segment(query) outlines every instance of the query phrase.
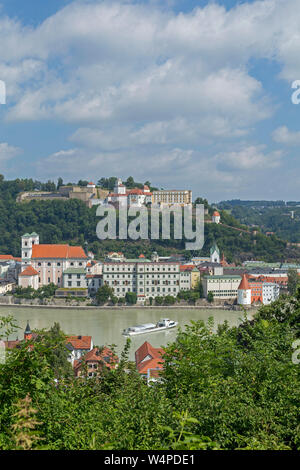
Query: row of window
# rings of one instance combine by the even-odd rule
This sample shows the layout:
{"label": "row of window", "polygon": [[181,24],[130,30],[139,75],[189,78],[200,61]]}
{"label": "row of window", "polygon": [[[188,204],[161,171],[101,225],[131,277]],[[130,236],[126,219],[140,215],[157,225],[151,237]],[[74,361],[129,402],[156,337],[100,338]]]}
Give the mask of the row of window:
{"label": "row of window", "polygon": [[[179,266],[175,265],[176,266],[168,266],[168,268],[159,266],[152,266],[151,268],[146,266],[145,268],[139,267],[138,270],[139,272],[150,271],[170,271],[168,272],[174,271],[178,271]],[[134,265],[134,267],[124,266],[120,266],[118,263],[118,266],[114,267],[104,265],[103,267],[103,271],[105,272],[109,272],[132,271],[137,271],[137,269]]]}
{"label": "row of window", "polygon": [[[60,267],[61,265],[61,263],[60,262],[54,263],[56,262],[47,262],[47,266],[51,266],[56,267],[54,266]],[[77,265],[77,263],[71,262],[70,261],[70,266],[73,266]],[[83,266],[83,263],[82,262],[78,262],[78,267],[79,266]],[[44,263],[38,262],[38,266],[42,266],[43,264]],[[45,263],[44,264],[45,266]]]}

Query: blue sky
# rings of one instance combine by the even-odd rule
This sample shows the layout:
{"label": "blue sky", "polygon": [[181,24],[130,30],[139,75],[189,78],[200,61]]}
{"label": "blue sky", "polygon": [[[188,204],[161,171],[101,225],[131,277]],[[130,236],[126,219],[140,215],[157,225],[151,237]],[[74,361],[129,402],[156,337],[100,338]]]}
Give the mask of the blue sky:
{"label": "blue sky", "polygon": [[211,201],[230,198],[299,200],[298,190],[299,182],[300,107],[291,103],[292,82],[300,78],[300,37],[300,2],[296,0],[221,1],[147,0],[141,1],[109,0],[0,0],[0,79],[6,83],[7,93],[6,105],[0,105],[0,171],[6,178],[31,177],[42,180],[62,178],[67,182],[82,179],[97,180],[104,176],[134,177],[139,181],[149,180],[161,188],[191,188],[195,196],[205,196]]}

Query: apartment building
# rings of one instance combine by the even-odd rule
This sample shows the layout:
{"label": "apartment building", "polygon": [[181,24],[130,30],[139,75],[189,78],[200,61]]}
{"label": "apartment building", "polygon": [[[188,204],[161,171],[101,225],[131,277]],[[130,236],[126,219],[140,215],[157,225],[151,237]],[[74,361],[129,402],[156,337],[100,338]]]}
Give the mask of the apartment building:
{"label": "apartment building", "polygon": [[105,262],[103,265],[103,283],[113,288],[114,292],[117,297],[124,297],[127,292],[136,292],[138,302],[143,302],[151,297],[171,295],[176,297],[180,289],[180,262],[160,262],[150,261],[142,255],[137,259],[129,259],[122,262]]}

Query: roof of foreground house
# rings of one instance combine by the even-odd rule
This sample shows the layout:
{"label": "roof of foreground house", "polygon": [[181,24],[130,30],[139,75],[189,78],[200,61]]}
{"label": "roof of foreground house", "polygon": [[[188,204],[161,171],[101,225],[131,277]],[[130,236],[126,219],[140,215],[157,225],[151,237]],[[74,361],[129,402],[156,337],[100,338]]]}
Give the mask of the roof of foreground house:
{"label": "roof of foreground house", "polygon": [[72,335],[74,336],[68,336],[66,339],[66,343],[71,344],[74,350],[75,349],[85,349],[90,350],[92,346],[92,337],[90,336],[85,336],[77,335],[79,336]]}
{"label": "roof of foreground house", "polygon": [[83,363],[94,363],[96,362],[101,363],[109,369],[114,369],[119,361],[119,358],[115,355],[113,351],[107,347],[99,348],[95,347],[84,355],[81,359],[74,362],[74,370],[76,371],[81,368]]}
{"label": "roof of foreground house", "polygon": [[151,344],[146,341],[146,342],[141,345],[135,353],[135,357],[137,369],[140,374],[146,374],[149,369],[158,369],[156,368],[162,369],[162,365],[164,361],[162,357],[165,351],[161,348],[154,348]]}
{"label": "roof of foreground house", "polygon": [[61,244],[62,245],[56,244],[37,244],[32,247],[32,258],[35,259],[45,258],[47,259],[51,258],[72,259],[87,259],[87,255],[85,253],[82,247],[78,246],[72,246]]}

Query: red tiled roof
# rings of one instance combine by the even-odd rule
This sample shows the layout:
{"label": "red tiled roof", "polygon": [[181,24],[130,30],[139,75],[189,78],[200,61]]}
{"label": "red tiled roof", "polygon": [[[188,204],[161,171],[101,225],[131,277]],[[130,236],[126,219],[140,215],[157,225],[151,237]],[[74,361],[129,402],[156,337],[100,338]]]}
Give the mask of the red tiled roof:
{"label": "red tiled roof", "polygon": [[220,216],[219,212],[218,211],[214,211],[213,216]]}
{"label": "red tiled roof", "polygon": [[[135,357],[136,363],[137,368],[140,373],[146,373],[149,368],[154,368],[158,367],[162,368],[161,362],[162,364],[164,361],[162,357],[165,351],[161,348],[154,348],[151,344],[146,341],[138,349],[135,353]],[[145,361],[146,356],[150,356],[150,358]]]}
{"label": "red tiled roof", "polygon": [[144,362],[140,363],[137,367],[140,374],[147,374],[148,370],[151,369],[158,369],[162,370],[163,368],[163,360],[160,356],[160,358],[154,358]]}
{"label": "red tiled roof", "polygon": [[81,360],[74,363],[74,368],[78,370],[81,366],[83,361],[87,363],[92,362],[96,362],[103,363],[106,367],[110,369],[114,369],[116,365],[119,361],[119,359],[108,347],[104,347],[101,351],[100,349],[96,347],[91,350],[87,353],[85,355]]}
{"label": "red tiled roof", "polygon": [[0,260],[14,260],[15,258],[11,255],[0,255]]}
{"label": "red tiled roof", "polygon": [[82,336],[78,335],[80,336],[70,336],[66,338],[66,342],[71,344],[72,345],[74,349],[85,349],[90,350],[92,345],[92,337],[90,336]]}
{"label": "red tiled roof", "polygon": [[131,195],[143,195],[143,191],[140,189],[136,188],[131,190],[130,190],[128,194]]}
{"label": "red tiled roof", "polygon": [[181,265],[180,267],[180,271],[191,271],[197,266],[193,265]]}
{"label": "red tiled roof", "polygon": [[28,266],[19,276],[34,276],[39,274],[32,266]]}
{"label": "red tiled roof", "polygon": [[82,247],[78,246],[61,245],[57,244],[58,245],[52,244],[41,244],[32,246],[32,259],[47,258],[52,258],[75,259],[86,259],[87,257]]}
{"label": "red tiled roof", "polygon": [[239,290],[243,290],[250,289],[250,287],[246,274],[243,274],[243,276],[240,284],[238,288]]}

